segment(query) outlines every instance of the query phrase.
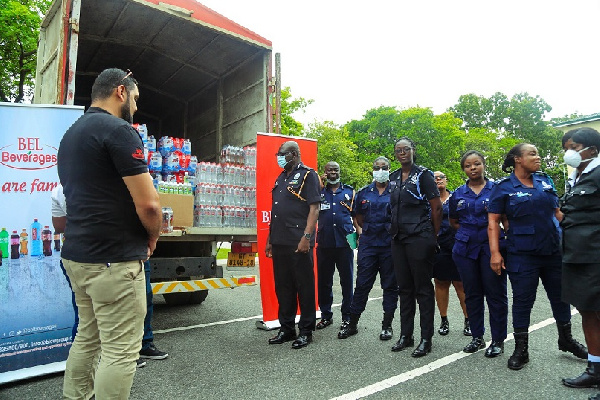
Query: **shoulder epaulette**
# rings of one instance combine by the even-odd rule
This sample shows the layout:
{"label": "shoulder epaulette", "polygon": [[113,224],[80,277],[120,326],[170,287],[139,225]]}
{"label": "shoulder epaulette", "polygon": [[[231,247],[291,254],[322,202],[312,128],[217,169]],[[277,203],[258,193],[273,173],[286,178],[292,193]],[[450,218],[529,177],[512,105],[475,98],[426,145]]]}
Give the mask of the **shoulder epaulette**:
{"label": "shoulder epaulette", "polygon": [[398,177],[398,175],[401,175],[401,168],[399,168],[395,170],[391,172],[390,171],[389,179],[392,180],[396,180]]}

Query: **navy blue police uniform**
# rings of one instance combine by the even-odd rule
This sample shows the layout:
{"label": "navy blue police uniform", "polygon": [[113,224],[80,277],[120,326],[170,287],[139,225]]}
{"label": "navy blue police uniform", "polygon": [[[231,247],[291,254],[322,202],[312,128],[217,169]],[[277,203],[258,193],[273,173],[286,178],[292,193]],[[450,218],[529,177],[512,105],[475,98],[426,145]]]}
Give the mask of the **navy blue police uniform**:
{"label": "navy blue police uniform", "polygon": [[301,316],[298,325],[300,335],[311,335],[315,328],[316,314],[313,253],[314,235],[310,240],[310,250],[306,253],[296,252],[298,244],[302,238],[305,231],[310,208],[310,204],[319,203],[320,199],[320,180],[316,172],[310,168],[300,163],[288,175],[285,170],[279,175],[272,190],[272,204],[270,230],[270,243],[272,247],[272,254],[275,289],[279,305],[278,317],[281,325],[281,331],[287,334],[295,333],[295,317],[297,308],[299,303]]}
{"label": "navy blue police uniform", "polygon": [[354,207],[355,213],[363,216],[362,233],[359,239],[357,262],[357,275],[356,284],[350,309],[351,314],[359,315],[365,310],[369,292],[372,288],[376,278],[377,273],[379,273],[381,286],[383,290],[383,307],[384,313],[394,313],[397,307],[398,290],[393,268],[390,245],[391,239],[388,232],[390,222],[390,218],[388,210],[390,198],[389,183],[380,195],[375,182],[362,188],[357,194]]}
{"label": "navy blue police uniform", "polygon": [[452,249],[454,245],[456,231],[450,226],[449,217],[449,202],[453,192],[449,191],[449,196],[442,206],[442,220],[438,234],[437,243],[439,247],[439,251],[435,257],[433,271],[433,277],[441,281],[460,281],[461,278],[453,259],[452,258]]}
{"label": "navy blue police uniform", "polygon": [[350,317],[350,307],[353,295],[353,272],[354,252],[350,247],[346,236],[355,231],[352,218],[355,195],[354,189],[350,185],[341,184],[334,190],[327,184],[321,191],[321,198],[317,238],[318,292],[318,299],[322,319],[331,320],[333,315],[331,308],[333,301],[333,278],[335,269],[337,266],[342,292],[342,299],[341,312],[343,321],[348,321]]}
{"label": "navy blue police uniform", "polygon": [[396,279],[399,286],[401,325],[401,335],[412,338],[414,329],[414,319],[416,311],[415,300],[419,303],[421,338],[427,340],[431,340],[434,330],[434,315],[435,301],[434,288],[432,284],[433,267],[436,245],[436,237],[430,216],[430,209],[429,200],[440,196],[431,171],[421,166],[413,165],[407,179],[402,182],[402,170],[398,169],[390,174],[390,180],[391,194],[390,198],[391,218],[390,233],[393,239],[391,244]]}
{"label": "navy blue police uniform", "polygon": [[459,226],[455,236],[455,243],[452,250],[452,255],[461,276],[465,293],[465,300],[473,337],[483,337],[485,331],[484,324],[484,296],[488,306],[490,327],[493,341],[501,342],[507,338],[507,326],[508,308],[506,271],[502,270],[501,275],[497,275],[490,267],[490,253],[488,235],[488,206],[494,185],[492,181],[486,180],[486,184],[477,195],[468,185],[468,181],[454,192],[450,200],[450,218],[458,220]]}
{"label": "navy blue police uniform", "polygon": [[547,294],[555,320],[561,323],[567,323],[571,320],[570,306],[561,300],[561,255],[559,251],[559,233],[555,223],[555,210],[558,206],[558,198],[552,182],[548,177],[542,174],[532,174],[533,187],[524,186],[513,173],[508,177],[500,180],[491,192],[488,209],[489,213],[505,214],[509,223],[506,261],[505,265],[510,280],[513,293],[512,320],[514,329],[528,328],[530,324],[530,314],[535,300],[538,283],[541,279]]}

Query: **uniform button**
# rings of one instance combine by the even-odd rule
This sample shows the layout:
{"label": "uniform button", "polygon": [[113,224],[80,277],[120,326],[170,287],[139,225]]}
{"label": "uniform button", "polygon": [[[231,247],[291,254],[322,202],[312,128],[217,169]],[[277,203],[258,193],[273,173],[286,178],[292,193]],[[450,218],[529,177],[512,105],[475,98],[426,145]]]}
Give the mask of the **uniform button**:
{"label": "uniform button", "polygon": [[336,213],[333,213],[333,215],[336,215]]}
{"label": "uniform button", "polygon": [[333,225],[334,226],[336,226],[335,222]]}
{"label": "uniform button", "polygon": [[273,203],[276,205],[279,203],[277,202]]}
{"label": "uniform button", "polygon": [[331,203],[334,205],[336,205],[336,203]]}

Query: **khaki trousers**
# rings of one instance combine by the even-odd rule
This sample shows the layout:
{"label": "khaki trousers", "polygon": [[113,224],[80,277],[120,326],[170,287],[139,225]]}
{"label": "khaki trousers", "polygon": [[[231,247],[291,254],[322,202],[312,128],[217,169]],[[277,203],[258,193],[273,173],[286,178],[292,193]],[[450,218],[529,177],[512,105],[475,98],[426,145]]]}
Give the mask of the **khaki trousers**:
{"label": "khaki trousers", "polygon": [[[78,330],[67,359],[63,390],[63,399],[88,399],[94,394],[96,400],[117,399],[128,399],[132,385],[143,334],[143,325],[146,309],[145,277],[142,261],[134,261],[105,264],[79,263],[62,258],[63,264],[71,282],[79,312],[79,323]],[[99,354],[101,360],[96,365]]]}

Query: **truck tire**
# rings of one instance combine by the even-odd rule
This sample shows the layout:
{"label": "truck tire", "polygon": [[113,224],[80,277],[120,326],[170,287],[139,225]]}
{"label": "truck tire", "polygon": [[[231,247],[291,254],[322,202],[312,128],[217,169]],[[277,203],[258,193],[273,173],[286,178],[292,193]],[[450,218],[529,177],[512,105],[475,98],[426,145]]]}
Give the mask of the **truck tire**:
{"label": "truck tire", "polygon": [[191,293],[189,292],[180,292],[182,293],[177,292],[179,293],[169,293],[163,294],[166,304],[172,306],[176,306],[190,304]]}
{"label": "truck tire", "polygon": [[191,294],[189,304],[200,304],[207,298],[209,290],[200,290],[202,291],[197,291],[189,293]]}

